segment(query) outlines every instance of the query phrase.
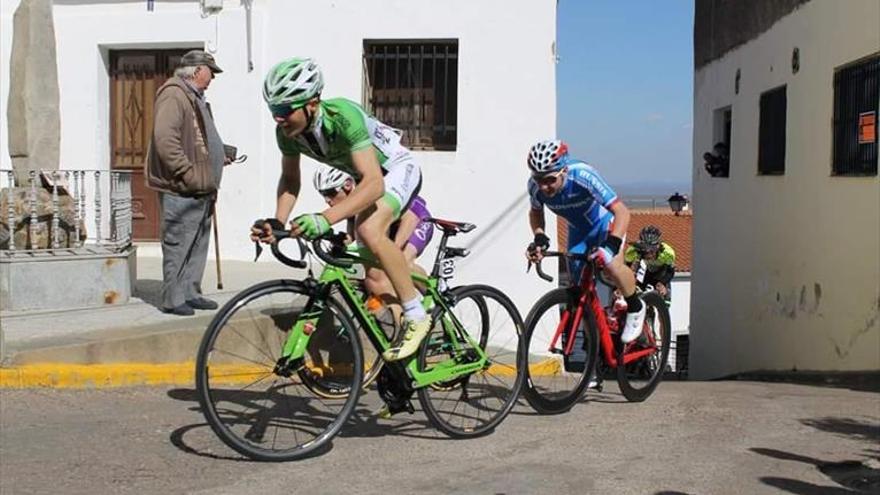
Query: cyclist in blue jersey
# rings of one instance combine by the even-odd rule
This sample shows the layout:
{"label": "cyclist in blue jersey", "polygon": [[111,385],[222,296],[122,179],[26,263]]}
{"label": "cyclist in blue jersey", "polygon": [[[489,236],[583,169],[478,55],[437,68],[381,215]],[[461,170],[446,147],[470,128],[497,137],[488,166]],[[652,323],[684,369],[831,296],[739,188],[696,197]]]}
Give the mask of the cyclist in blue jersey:
{"label": "cyclist in blue jersey", "polygon": [[[569,156],[567,144],[559,140],[540,141],[531,147],[528,158],[528,165],[532,175],[528,182],[530,200],[529,223],[534,235],[534,241],[530,244],[526,254],[531,261],[538,261],[550,246],[549,238],[546,234],[544,206],[565,219],[568,225],[568,253],[586,254],[595,248],[590,258],[604,265],[605,273],[621,291],[628,305],[628,313],[621,339],[624,343],[632,342],[640,335],[645,316],[646,309],[636,293],[634,273],[624,264],[622,248],[631,214],[618,196],[593,167]],[[583,262],[571,260],[569,267],[572,283],[578,284],[583,267]]]}

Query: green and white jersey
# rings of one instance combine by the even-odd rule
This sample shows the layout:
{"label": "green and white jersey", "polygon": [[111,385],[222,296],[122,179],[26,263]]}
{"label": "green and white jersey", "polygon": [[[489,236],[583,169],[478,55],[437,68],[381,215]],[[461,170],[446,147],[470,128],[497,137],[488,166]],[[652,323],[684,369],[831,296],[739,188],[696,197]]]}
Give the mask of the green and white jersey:
{"label": "green and white jersey", "polygon": [[360,105],[344,98],[335,98],[321,101],[313,126],[294,138],[286,137],[280,125],[276,129],[276,138],[279,148],[284,155],[293,156],[301,153],[323,163],[344,171],[357,178],[361,175],[355,170],[352,162],[351,153],[373,145],[380,165],[387,171],[401,159],[410,155],[410,151],[400,144],[401,136],[399,131],[382,123],[364,111]]}

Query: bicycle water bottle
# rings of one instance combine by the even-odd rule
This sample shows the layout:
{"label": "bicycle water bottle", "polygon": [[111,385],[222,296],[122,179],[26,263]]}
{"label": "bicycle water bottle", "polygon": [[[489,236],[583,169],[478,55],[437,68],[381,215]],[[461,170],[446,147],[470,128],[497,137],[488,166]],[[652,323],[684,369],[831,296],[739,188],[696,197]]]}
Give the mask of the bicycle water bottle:
{"label": "bicycle water bottle", "polygon": [[396,332],[396,326],[393,312],[390,307],[382,302],[381,299],[375,296],[371,296],[367,301],[366,305],[368,310],[374,317],[385,334],[389,339],[393,338]]}

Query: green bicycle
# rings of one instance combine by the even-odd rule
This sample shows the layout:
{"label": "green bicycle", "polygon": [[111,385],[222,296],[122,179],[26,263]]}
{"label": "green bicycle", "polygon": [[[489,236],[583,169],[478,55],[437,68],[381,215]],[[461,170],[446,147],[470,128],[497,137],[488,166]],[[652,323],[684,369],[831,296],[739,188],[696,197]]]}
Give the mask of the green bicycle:
{"label": "green bicycle", "polygon": [[[258,284],[242,291],[219,311],[207,329],[199,349],[196,364],[196,387],[200,405],[210,427],[225,444],[251,459],[269,461],[296,460],[315,453],[339,432],[354,412],[361,397],[365,367],[363,348],[357,332],[360,327],[379,355],[393,344],[374,318],[351,280],[353,264],[376,264],[370,257],[348,251],[337,236],[326,236],[307,245],[299,241],[301,260],[290,259],[273,243],[272,252],[283,264],[300,269],[312,266],[302,259],[311,253],[326,263],[316,278],[310,268],[304,280],[281,279]],[[379,393],[392,412],[413,411],[410,399],[414,393],[431,424],[451,437],[473,437],[491,433],[513,408],[524,382],[523,322],[514,304],[501,292],[489,286],[473,285],[446,290],[445,283],[456,249],[446,247],[446,237],[473,229],[473,225],[434,220],[445,233],[440,249],[450,256],[439,256],[431,276],[412,275],[414,281],[425,288],[423,301],[432,318],[432,328],[415,355],[402,361],[383,363],[377,382]],[[274,232],[279,241],[287,237],[288,232]]]}

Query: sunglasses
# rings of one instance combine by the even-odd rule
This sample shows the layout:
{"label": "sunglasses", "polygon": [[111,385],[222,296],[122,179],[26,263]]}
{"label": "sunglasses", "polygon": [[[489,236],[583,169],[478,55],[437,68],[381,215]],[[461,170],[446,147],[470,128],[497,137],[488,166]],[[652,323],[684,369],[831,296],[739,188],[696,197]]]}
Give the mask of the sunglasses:
{"label": "sunglasses", "polygon": [[535,181],[540,185],[552,185],[555,183],[562,172],[553,173],[549,174],[538,177],[534,177]]}
{"label": "sunglasses", "polygon": [[331,188],[333,189],[324,189],[319,191],[320,195],[326,198],[332,198],[336,196],[339,192],[339,189],[335,188]]}
{"label": "sunglasses", "polygon": [[289,105],[275,105],[268,107],[274,119],[287,120],[291,114],[292,114],[301,107],[294,108]]}

